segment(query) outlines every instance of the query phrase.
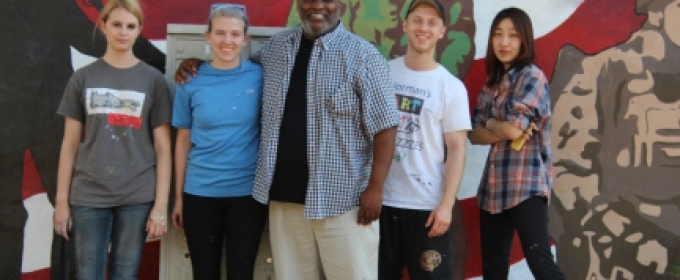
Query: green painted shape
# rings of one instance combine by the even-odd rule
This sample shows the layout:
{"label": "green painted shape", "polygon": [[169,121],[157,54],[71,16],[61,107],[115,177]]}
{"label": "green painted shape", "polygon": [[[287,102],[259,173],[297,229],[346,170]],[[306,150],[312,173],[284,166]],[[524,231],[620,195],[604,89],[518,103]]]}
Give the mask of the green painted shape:
{"label": "green painted shape", "polygon": [[[387,0],[374,0],[368,1],[344,0],[343,3],[347,4],[345,12],[342,19],[344,24],[352,32],[374,44],[374,45],[386,58],[395,41],[385,35],[385,31],[394,27],[397,19],[391,18],[391,13],[397,8]],[[354,17],[350,9],[356,9]]]}
{"label": "green painted shape", "polygon": [[[385,21],[390,20],[381,12],[385,9],[381,7],[381,2],[386,2],[383,0],[379,1],[365,1],[361,2],[363,8],[363,13],[358,17],[366,19],[366,21]],[[390,5],[389,2],[386,4]]]}
{"label": "green painted shape", "polygon": [[460,3],[456,3],[452,5],[452,6],[449,13],[450,23],[452,25],[458,21],[461,13],[462,11],[462,6]]}
{"label": "green painted shape", "polygon": [[403,34],[400,40],[400,43],[402,47],[406,47],[408,43],[408,38],[406,34]]}
{"label": "green painted shape", "polygon": [[292,3],[288,16],[287,20],[286,27],[294,27],[300,24],[300,20],[299,15],[297,11],[297,1],[293,0]]}
{"label": "green painted shape", "polygon": [[446,47],[443,51],[441,56],[440,63],[454,75],[458,76],[458,65],[464,63],[465,56],[471,52],[471,48],[472,44],[470,37],[466,33],[458,31],[449,31],[447,35],[448,38],[454,41]]}

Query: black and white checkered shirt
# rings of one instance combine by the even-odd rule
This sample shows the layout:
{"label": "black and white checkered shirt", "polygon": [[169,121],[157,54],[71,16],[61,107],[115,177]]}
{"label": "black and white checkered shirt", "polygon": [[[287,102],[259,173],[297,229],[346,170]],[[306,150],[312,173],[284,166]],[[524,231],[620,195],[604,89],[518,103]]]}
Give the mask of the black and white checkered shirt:
{"label": "black and white checkered shirt", "polygon": [[[393,89],[385,59],[370,43],[346,30],[341,23],[336,29],[315,40],[309,63],[307,81],[307,154],[309,169],[309,177],[305,207],[305,217],[309,219],[320,219],[341,215],[358,205],[360,196],[368,184],[372,161],[374,135],[383,130],[397,125],[397,115]],[[254,199],[267,204],[275,167],[281,123],[292,70],[301,41],[302,29],[298,27],[275,34],[252,59],[263,65],[264,73],[261,144],[253,194]]]}

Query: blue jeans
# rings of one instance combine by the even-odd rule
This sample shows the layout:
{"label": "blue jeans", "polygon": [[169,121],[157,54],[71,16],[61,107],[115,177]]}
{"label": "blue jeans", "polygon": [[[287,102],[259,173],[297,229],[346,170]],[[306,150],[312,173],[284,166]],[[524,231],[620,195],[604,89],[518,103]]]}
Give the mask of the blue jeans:
{"label": "blue jeans", "polygon": [[146,223],[153,203],[144,203],[142,204],[127,205],[105,208],[101,208],[78,206],[72,206],[73,228],[73,236],[76,258],[76,271],[77,279],[85,279],[102,280],[106,279],[107,258],[110,243],[109,279],[113,280],[122,279],[137,279],[140,261],[146,238]]}

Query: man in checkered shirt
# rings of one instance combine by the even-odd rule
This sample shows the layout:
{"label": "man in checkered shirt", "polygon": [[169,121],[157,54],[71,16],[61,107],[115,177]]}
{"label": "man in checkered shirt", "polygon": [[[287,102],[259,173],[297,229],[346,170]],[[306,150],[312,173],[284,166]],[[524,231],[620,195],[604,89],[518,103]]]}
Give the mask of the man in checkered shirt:
{"label": "man in checkered shirt", "polygon": [[[274,35],[251,59],[263,65],[264,79],[261,142],[253,196],[257,200],[270,205],[269,224],[276,278],[285,280],[314,279],[377,279],[379,232],[378,219],[381,211],[383,186],[394,153],[396,128],[398,122],[393,90],[386,61],[370,43],[346,30],[340,21],[339,0],[296,0],[302,25]],[[176,75],[176,79],[196,64],[183,63]]]}

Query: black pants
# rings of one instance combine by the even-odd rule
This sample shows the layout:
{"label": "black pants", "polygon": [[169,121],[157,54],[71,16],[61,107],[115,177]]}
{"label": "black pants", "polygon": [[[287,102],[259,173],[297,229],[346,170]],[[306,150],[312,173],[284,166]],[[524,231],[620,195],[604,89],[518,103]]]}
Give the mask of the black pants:
{"label": "black pants", "polygon": [[553,255],[550,249],[549,236],[547,225],[547,203],[545,197],[535,196],[524,201],[515,207],[494,215],[481,209],[480,218],[481,242],[483,265],[483,278],[486,280],[507,279],[509,268],[509,257],[514,231],[517,230],[525,258],[532,273],[537,280],[547,279],[552,280],[567,279],[554,261]]}
{"label": "black pants", "polygon": [[453,279],[454,257],[454,247],[453,232],[450,227],[444,235],[431,238],[427,236],[431,227],[424,227],[431,212],[432,211],[405,209],[383,206],[380,219],[379,268],[379,279],[384,280],[392,279],[401,280],[405,264],[411,279],[444,279],[449,280]]}
{"label": "black pants", "polygon": [[207,280],[220,279],[220,266],[222,258],[223,244],[223,238],[226,242],[226,250],[227,280],[253,280],[254,265],[268,211],[267,206],[259,203],[250,196],[227,198],[213,198],[196,196],[184,193],[183,198],[183,208],[184,228],[187,239],[187,243],[193,268],[193,280]]}

